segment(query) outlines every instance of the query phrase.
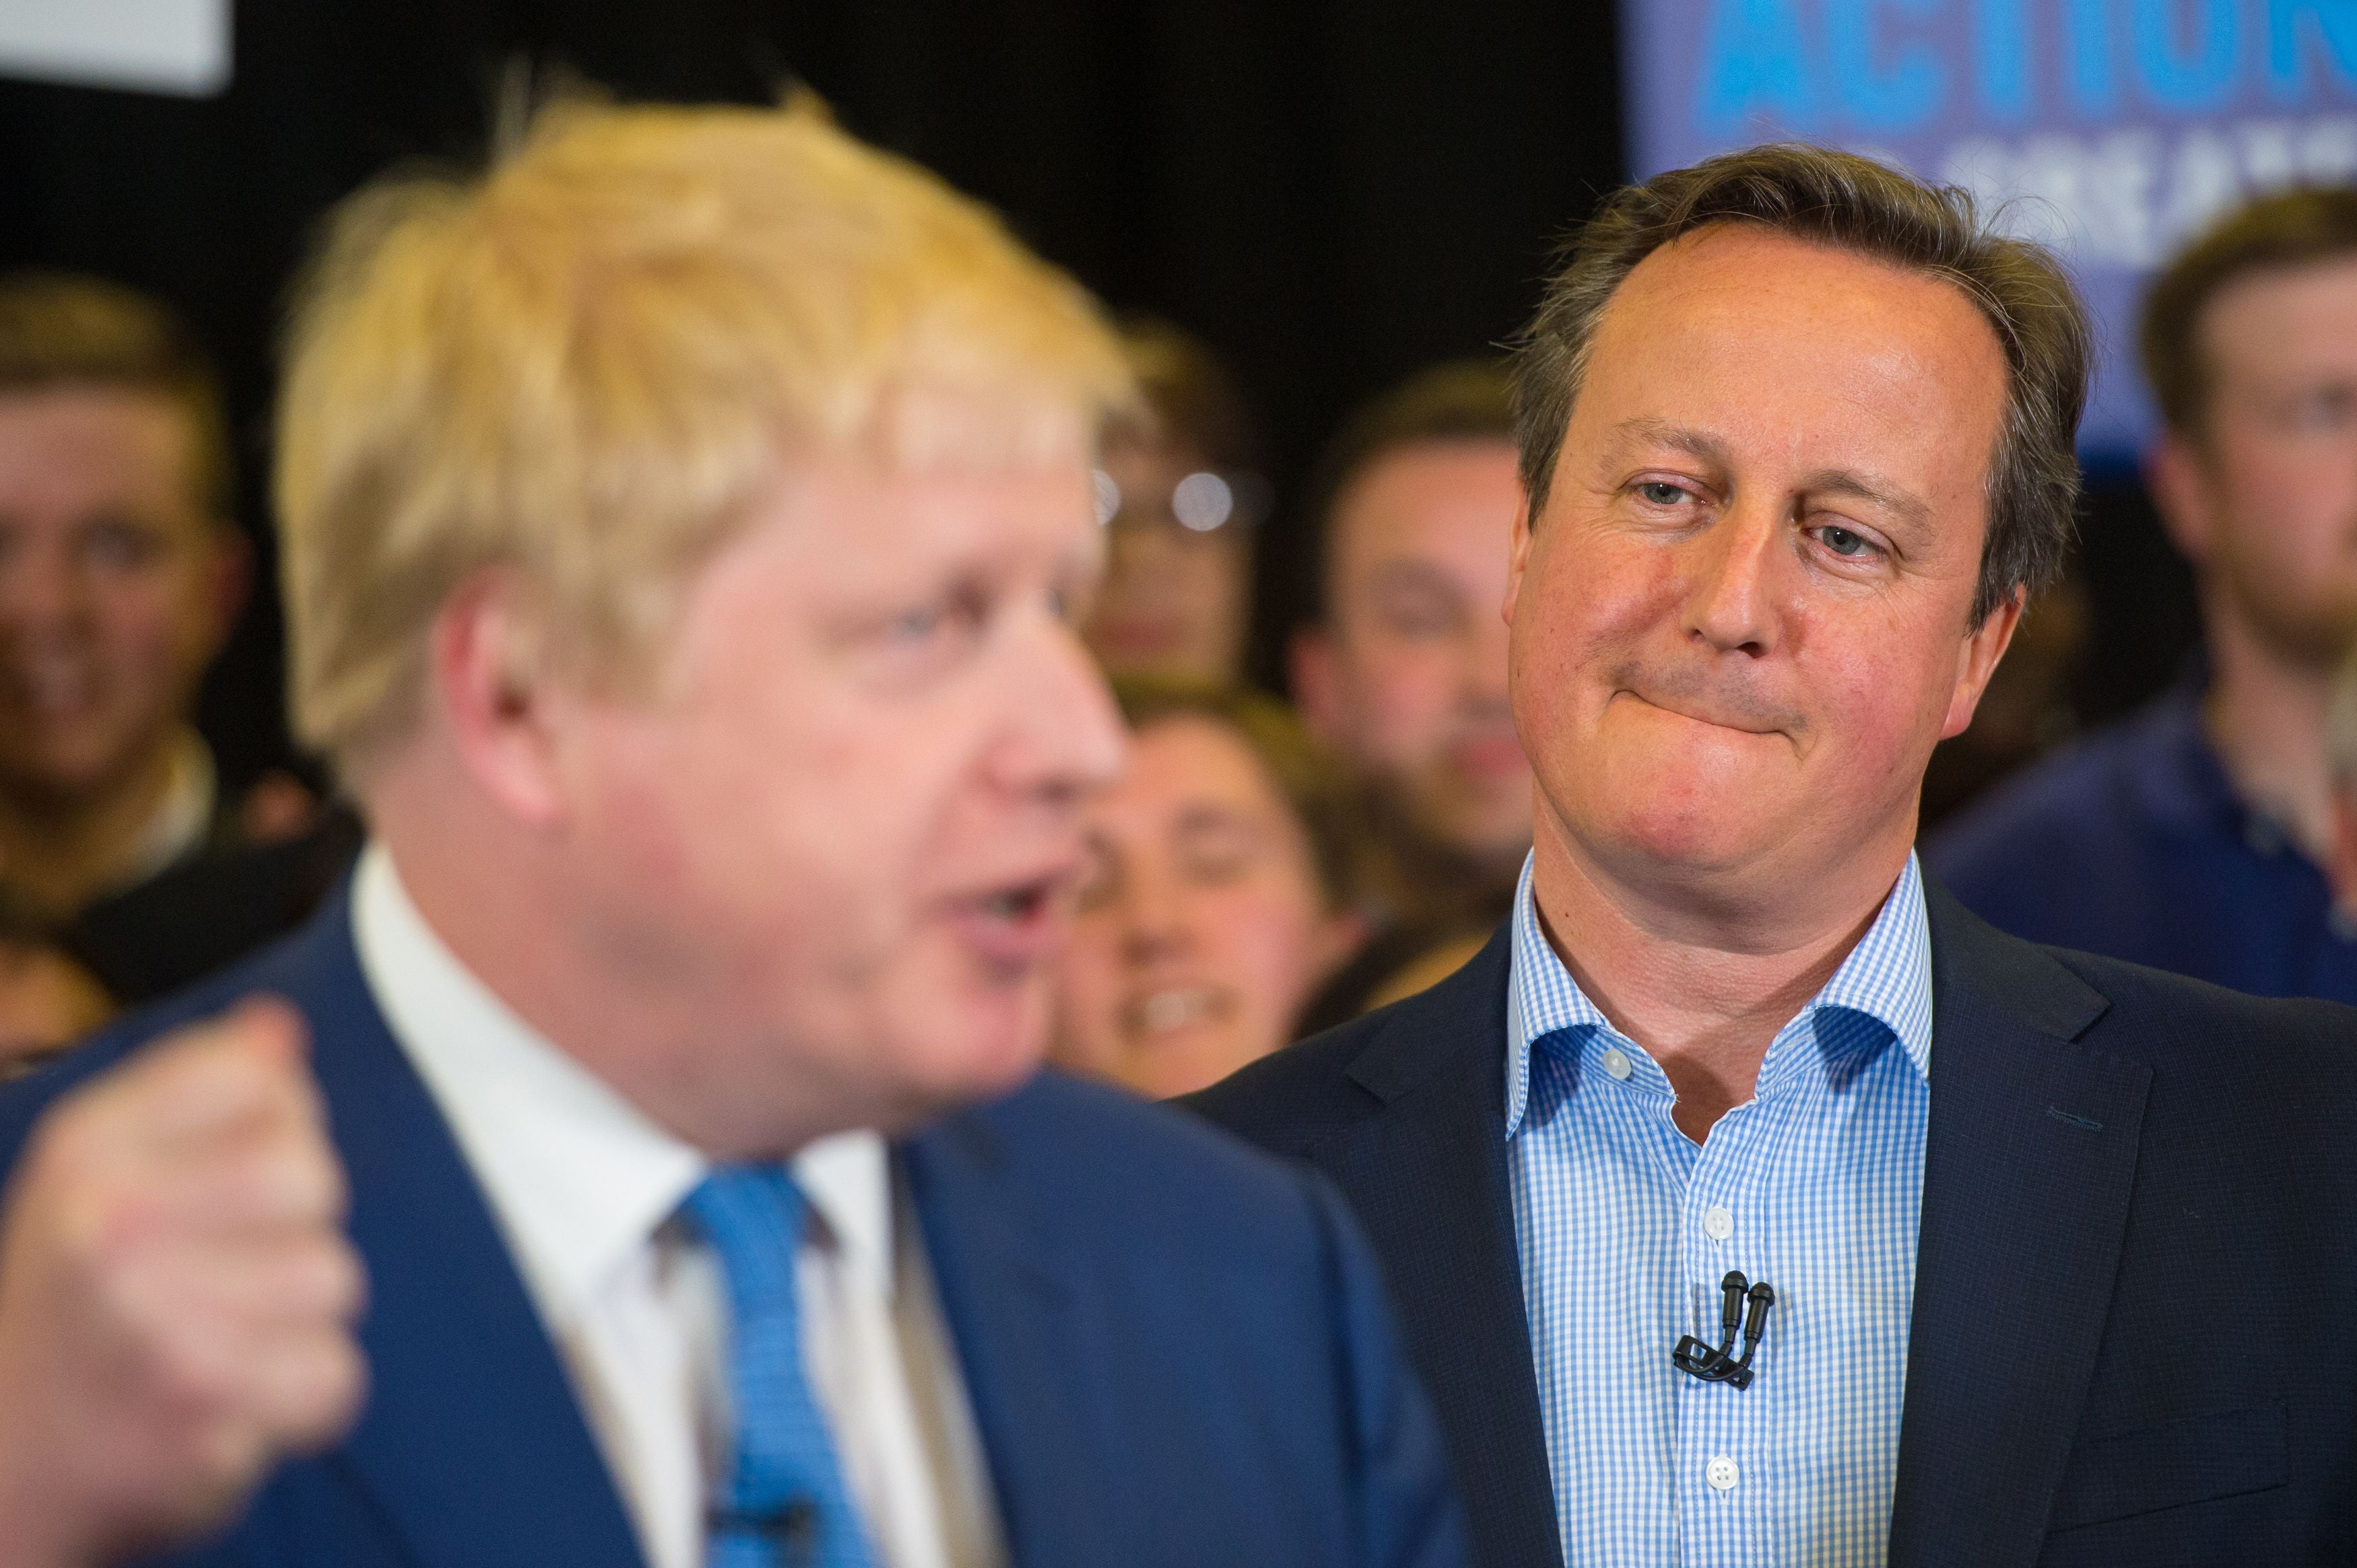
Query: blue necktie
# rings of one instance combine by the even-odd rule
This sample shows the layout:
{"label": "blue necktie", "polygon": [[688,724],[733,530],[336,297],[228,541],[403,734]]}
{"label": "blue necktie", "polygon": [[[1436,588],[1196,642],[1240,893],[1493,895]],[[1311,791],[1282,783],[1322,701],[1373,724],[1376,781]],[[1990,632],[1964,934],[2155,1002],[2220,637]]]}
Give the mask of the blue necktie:
{"label": "blue necktie", "polygon": [[733,1316],[729,1354],[736,1424],[731,1456],[710,1491],[705,1568],[871,1568],[871,1556],[824,1419],[808,1383],[801,1346],[795,1259],[807,1212],[806,1199],[783,1165],[717,1167],[683,1202],[681,1212],[714,1250],[725,1271]]}

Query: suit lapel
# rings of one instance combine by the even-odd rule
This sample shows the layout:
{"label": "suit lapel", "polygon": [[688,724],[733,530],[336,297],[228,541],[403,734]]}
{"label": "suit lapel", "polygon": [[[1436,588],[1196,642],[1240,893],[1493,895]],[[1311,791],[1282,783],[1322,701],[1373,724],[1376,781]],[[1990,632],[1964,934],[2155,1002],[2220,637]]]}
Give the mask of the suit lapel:
{"label": "suit lapel", "polygon": [[1920,1237],[1889,1559],[1894,1568],[2025,1568],[2035,1561],[2076,1429],[2106,1319],[2136,1169],[2149,1067],[2073,1044],[2109,1003],[2040,949],[1994,932],[1928,880],[1934,975],[1934,1037]]}
{"label": "suit lapel", "polygon": [[1150,1524],[1119,1516],[1117,1486],[1105,1481],[1146,1456],[1124,1454],[1106,1415],[1117,1403],[1097,1382],[1107,1364],[1081,1290],[1039,1243],[1006,1178],[999,1135],[984,1112],[968,1112],[928,1129],[901,1150],[910,1193],[987,1462],[1010,1561],[1026,1568],[1079,1568],[1122,1560],[1125,1542]]}
{"label": "suit lapel", "polygon": [[334,896],[307,938],[293,995],[312,1026],[315,1064],[352,1189],[350,1232],[369,1268],[371,1299],[361,1337],[372,1375],[370,1400],[356,1430],[328,1462],[353,1474],[415,1556],[427,1568],[500,1568],[519,1563],[563,1563],[569,1568],[642,1568],[636,1538],[566,1379],[488,1209],[439,1112],[393,1037],[366,987],[352,942],[346,897]]}
{"label": "suit lapel", "polygon": [[1442,1421],[1482,1563],[1559,1563],[1559,1543],[1514,1234],[1506,1163],[1504,1106],[1509,924],[1457,975],[1399,1007],[1347,1072],[1383,1104],[1379,1113],[1311,1146],[1307,1153],[1345,1190],[1383,1261],[1410,1359],[1423,1374]]}

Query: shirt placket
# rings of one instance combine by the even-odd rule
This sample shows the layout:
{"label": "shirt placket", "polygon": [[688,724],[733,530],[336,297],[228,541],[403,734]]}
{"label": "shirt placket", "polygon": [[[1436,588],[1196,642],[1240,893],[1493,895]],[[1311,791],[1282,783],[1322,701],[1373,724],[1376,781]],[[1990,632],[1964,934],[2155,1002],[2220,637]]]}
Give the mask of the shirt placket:
{"label": "shirt placket", "polygon": [[[1772,1559],[1769,1510],[1774,1478],[1767,1406],[1754,1389],[1706,1382],[1668,1368],[1664,1347],[1664,1369],[1676,1384],[1675,1496],[1681,1562],[1689,1568],[1766,1568]],[[1782,1096],[1769,1096],[1763,1077],[1761,1098],[1728,1111],[1714,1127],[1694,1159],[1680,1207],[1677,1254],[1684,1299],[1692,1303],[1690,1332],[1717,1347],[1722,1336],[1723,1280],[1731,1272],[1740,1272],[1749,1283],[1760,1281],[1767,1259],[1762,1153],[1773,1145]],[[1765,1348],[1752,1369],[1765,1370]]]}

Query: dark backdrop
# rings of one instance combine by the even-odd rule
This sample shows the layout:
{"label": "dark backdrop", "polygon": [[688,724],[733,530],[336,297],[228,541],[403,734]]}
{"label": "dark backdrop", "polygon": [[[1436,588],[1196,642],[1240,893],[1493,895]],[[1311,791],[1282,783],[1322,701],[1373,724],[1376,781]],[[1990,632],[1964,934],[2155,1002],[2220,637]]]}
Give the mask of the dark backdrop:
{"label": "dark backdrop", "polygon": [[[245,473],[243,520],[263,542],[272,343],[287,278],[321,209],[371,175],[404,158],[479,158],[501,81],[559,63],[629,98],[763,101],[795,81],[818,90],[851,130],[918,158],[1005,210],[1020,233],[1122,309],[1158,312],[1198,330],[1232,360],[1266,425],[1280,498],[1347,404],[1422,363],[1496,344],[1527,313],[1552,246],[1623,173],[1613,13],[1595,0],[235,0],[236,79],[225,95],[205,102],[0,81],[0,261],[83,267],[153,291],[181,308],[213,349],[227,377]],[[2159,545],[2129,477],[2108,479],[2096,499],[2088,544],[2099,636],[2084,704],[2097,714],[2133,700],[2168,674],[2190,631],[2182,577]],[[279,757],[279,623],[265,591],[208,689],[204,718],[232,783]],[[1262,675],[1298,596],[1298,554],[1281,504],[1263,550]]]}

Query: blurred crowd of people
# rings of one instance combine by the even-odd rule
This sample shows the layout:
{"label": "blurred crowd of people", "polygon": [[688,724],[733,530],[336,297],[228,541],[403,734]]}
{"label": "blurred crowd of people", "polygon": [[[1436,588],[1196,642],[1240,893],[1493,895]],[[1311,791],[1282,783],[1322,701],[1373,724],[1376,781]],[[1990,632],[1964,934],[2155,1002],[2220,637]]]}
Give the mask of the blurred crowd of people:
{"label": "blurred crowd of people", "polygon": [[[1504,913],[1532,835],[1533,780],[1509,712],[1503,596],[1520,497],[1512,392],[1502,360],[1437,364],[1371,401],[1339,427],[1297,497],[1275,496],[1247,400],[1208,344],[1168,321],[1137,318],[1120,331],[1145,405],[1108,429],[1095,476],[1107,566],[1082,628],[1135,729],[1130,772],[1091,808],[1092,863],[1056,1047],[1066,1064],[1159,1097],[1195,1090],[1286,1042],[1421,988],[1469,958]],[[2018,935],[2150,963],[2257,993],[2357,999],[2357,695],[2332,691],[2357,629],[2357,194],[2309,190],[2262,199],[2222,223],[2160,273],[2145,316],[2142,359],[2165,419],[2144,471],[2170,537],[2198,575],[2205,647],[2171,692],[2123,723],[2076,735],[2066,691],[2089,628],[2083,587],[2068,575],[2034,602],[1970,729],[1936,753],[1924,798],[1927,865],[1976,911]],[[228,516],[232,483],[220,397],[199,348],[160,304],[94,277],[25,273],[0,282],[0,1053],[20,1066],[63,1047],[119,1008],[168,993],[295,926],[341,877],[363,839],[350,805],[282,769],[228,797],[193,716],[199,682],[253,592],[251,546]],[[1287,631],[1282,697],[1245,682],[1256,550],[1269,529],[1299,530],[1308,567],[1305,615]]]}

